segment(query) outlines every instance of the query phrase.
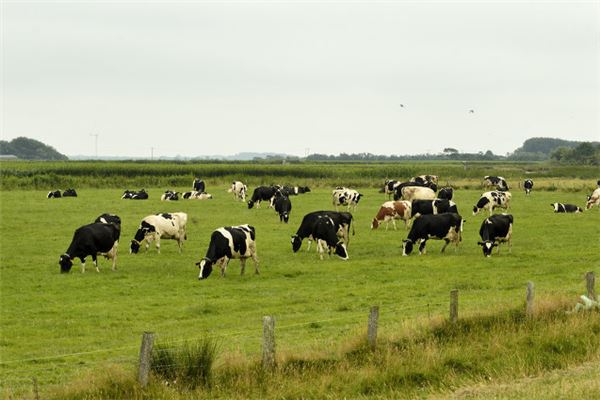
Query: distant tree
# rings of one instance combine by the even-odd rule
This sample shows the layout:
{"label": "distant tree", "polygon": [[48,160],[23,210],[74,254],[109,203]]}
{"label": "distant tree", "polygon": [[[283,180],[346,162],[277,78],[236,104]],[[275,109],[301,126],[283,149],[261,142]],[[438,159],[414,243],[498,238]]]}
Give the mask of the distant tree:
{"label": "distant tree", "polygon": [[443,151],[443,153],[450,155],[453,154],[457,154],[460,152],[457,149],[453,148],[444,148]]}
{"label": "distant tree", "polygon": [[36,140],[24,137],[18,137],[9,142],[5,141],[0,141],[0,154],[4,155],[8,154],[12,154],[22,159],[31,160],[68,160],[68,157],[58,152],[54,148]]}

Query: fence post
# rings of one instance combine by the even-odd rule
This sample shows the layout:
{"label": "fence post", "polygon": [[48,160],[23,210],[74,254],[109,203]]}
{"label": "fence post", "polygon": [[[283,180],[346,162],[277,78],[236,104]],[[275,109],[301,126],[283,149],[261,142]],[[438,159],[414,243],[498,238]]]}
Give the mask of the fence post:
{"label": "fence post", "polygon": [[534,287],[534,283],[530,281],[527,283],[526,298],[526,316],[530,318],[533,317],[534,309],[534,294],[535,296]]}
{"label": "fence post", "polygon": [[151,357],[154,340],[154,332],[144,332],[142,338],[139,361],[138,381],[141,387],[146,387],[148,383],[150,369],[151,363]]}
{"label": "fence post", "polygon": [[377,336],[378,324],[379,310],[379,306],[372,306],[370,310],[368,321],[368,342],[371,349],[374,350],[376,346]]}
{"label": "fence post", "polygon": [[592,271],[588,272],[587,272],[585,276],[586,280],[587,293],[587,297],[594,301],[597,299],[595,291],[595,273]]}
{"label": "fence post", "polygon": [[451,323],[456,323],[458,319],[458,296],[459,292],[457,289],[453,289],[450,293],[450,319]]}
{"label": "fence post", "polygon": [[32,378],[33,388],[34,399],[38,400],[40,399],[39,394],[39,389],[38,382],[36,377],[34,377]]}
{"label": "fence post", "polygon": [[263,316],[263,344],[262,365],[263,369],[271,371],[275,368],[275,321],[274,317],[270,316]]}

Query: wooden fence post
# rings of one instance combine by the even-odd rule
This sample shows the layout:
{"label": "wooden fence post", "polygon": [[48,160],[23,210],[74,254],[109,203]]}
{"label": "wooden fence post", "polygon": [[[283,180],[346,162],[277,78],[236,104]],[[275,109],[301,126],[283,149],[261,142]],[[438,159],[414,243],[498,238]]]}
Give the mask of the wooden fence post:
{"label": "wooden fence post", "polygon": [[453,289],[450,293],[450,319],[451,323],[456,323],[458,319],[458,296],[459,292],[457,289]]}
{"label": "wooden fence post", "polygon": [[370,310],[368,321],[368,342],[371,349],[374,350],[376,346],[377,338],[378,323],[379,311],[379,306],[372,306]]}
{"label": "wooden fence post", "polygon": [[526,316],[530,318],[533,317],[534,309],[534,283],[530,281],[527,283],[526,298]]}
{"label": "wooden fence post", "polygon": [[139,361],[138,381],[141,387],[146,387],[148,383],[151,364],[151,356],[153,347],[154,339],[154,333],[150,332],[144,332],[142,338]]}
{"label": "wooden fence post", "polygon": [[275,367],[275,321],[274,317],[270,316],[263,316],[263,344],[262,365],[263,369],[270,371],[274,369]]}
{"label": "wooden fence post", "polygon": [[587,293],[587,297],[594,301],[597,299],[595,291],[595,273],[592,271],[588,272],[587,272],[585,276],[586,280]]}

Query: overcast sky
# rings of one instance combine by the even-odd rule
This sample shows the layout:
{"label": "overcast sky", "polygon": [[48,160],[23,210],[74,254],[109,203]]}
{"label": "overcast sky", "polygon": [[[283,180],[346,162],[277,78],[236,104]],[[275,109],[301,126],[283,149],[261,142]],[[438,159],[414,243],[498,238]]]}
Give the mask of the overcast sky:
{"label": "overcast sky", "polygon": [[230,154],[244,151],[279,152],[302,156],[309,153],[371,152],[377,154],[437,153],[450,146],[466,152],[491,150],[498,155],[513,150],[529,137],[544,136],[578,140],[600,140],[600,2],[407,2],[339,1],[231,2],[83,1],[39,2],[2,0],[2,140],[25,136],[47,143],[66,155],[94,155],[97,133],[99,156],[149,156],[153,146],[155,156]]}

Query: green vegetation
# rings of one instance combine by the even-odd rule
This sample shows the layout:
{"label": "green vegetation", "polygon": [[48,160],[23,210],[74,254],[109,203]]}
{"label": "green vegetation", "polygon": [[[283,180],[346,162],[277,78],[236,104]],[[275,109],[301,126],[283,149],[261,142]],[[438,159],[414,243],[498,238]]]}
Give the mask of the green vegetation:
{"label": "green vegetation", "polygon": [[[461,388],[537,375],[598,359],[598,313],[566,317],[562,311],[573,306],[584,292],[583,273],[598,269],[596,239],[599,235],[600,213],[594,210],[574,215],[553,214],[549,203],[559,201],[584,205],[584,192],[535,190],[529,198],[515,188],[511,212],[515,217],[513,250],[485,259],[476,243],[482,216],[470,216],[470,209],[482,191],[457,189],[456,201],[467,221],[460,250],[439,254],[440,241],[428,243],[428,256],[401,257],[401,242],[407,231],[369,230],[370,220],[386,197],[377,190],[385,166],[336,165],[282,166],[281,175],[271,175],[273,166],[239,164],[215,165],[179,164],[89,163],[89,170],[110,171],[114,167],[155,171],[157,175],[181,176],[169,188],[182,191],[190,187],[192,175],[215,176],[206,180],[215,200],[166,203],[157,200],[165,186],[147,186],[151,199],[139,202],[120,200],[121,189],[78,188],[78,198],[45,199],[45,190],[1,191],[0,282],[0,372],[3,397],[23,398],[31,395],[31,377],[36,377],[45,398],[189,398],[192,392],[200,398],[411,397],[449,393]],[[306,212],[331,208],[329,187],[292,198],[293,208],[290,225],[281,224],[272,209],[249,209],[226,193],[228,168],[230,177],[247,168],[298,184],[316,182],[318,173],[326,175],[324,187],[349,167],[357,176],[341,175],[336,183],[369,182],[361,191],[365,194],[355,214],[356,235],[351,238],[347,263],[333,257],[320,262],[314,251],[292,254],[289,238]],[[210,387],[168,386],[156,375],[147,392],[134,385],[134,377],[141,336],[143,331],[155,331],[158,343],[193,343],[204,338],[215,338],[220,349],[214,362]],[[79,273],[77,264],[70,274],[59,274],[58,257],[67,249],[74,230],[105,212],[117,213],[124,220],[116,273],[105,259],[100,260],[100,272]],[[231,261],[226,278],[214,274],[207,281],[198,282],[195,264],[205,254],[211,231],[218,226],[246,223],[256,226],[261,275],[239,275],[239,261]],[[128,254],[129,243],[144,215],[166,211],[183,211],[189,213],[188,238],[181,255],[172,241],[163,241],[161,253]],[[258,371],[263,315],[275,315],[279,369],[274,376],[265,376]],[[380,345],[374,355],[365,350],[363,340],[369,306],[380,305]],[[534,280],[540,316],[533,322],[524,321],[521,314],[525,285]],[[448,292],[459,288],[461,322],[453,328],[442,321],[448,310]],[[543,165],[504,165],[501,174],[517,177],[524,167],[542,173]],[[421,165],[389,165],[390,170],[408,176],[422,172]],[[566,166],[557,170],[563,175],[594,176],[594,171]],[[451,164],[438,167],[443,180],[454,170],[459,178],[459,166]],[[554,170],[547,170],[546,179],[570,185],[568,178],[554,179]],[[575,186],[593,187],[595,180],[576,180]],[[290,177],[295,168],[306,168],[301,176]],[[497,172],[499,168],[482,165],[482,170]],[[255,183],[264,179],[247,173]],[[106,179],[118,180],[123,171]]]}
{"label": "green vegetation", "polygon": [[66,160],[69,158],[54,149],[54,148],[36,140],[23,137],[18,137],[9,142],[7,141],[0,141],[0,155],[13,155],[24,160]]}

